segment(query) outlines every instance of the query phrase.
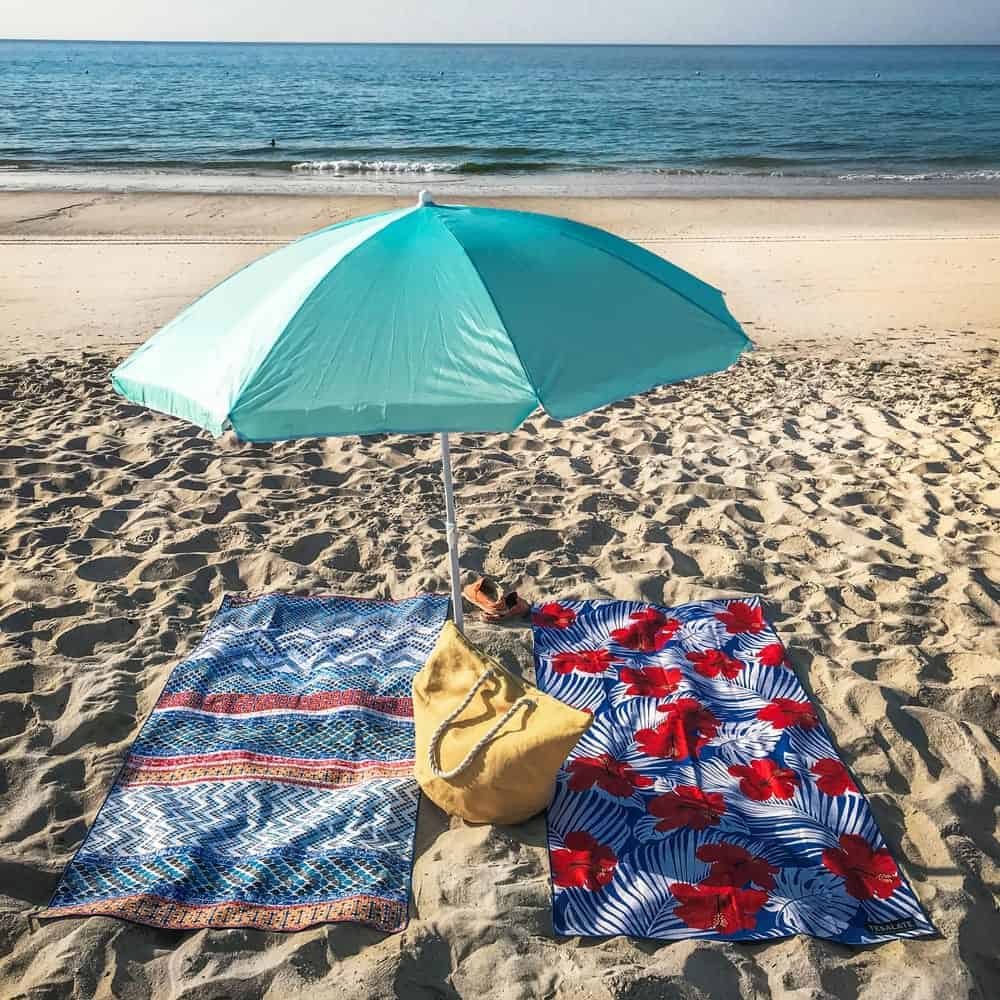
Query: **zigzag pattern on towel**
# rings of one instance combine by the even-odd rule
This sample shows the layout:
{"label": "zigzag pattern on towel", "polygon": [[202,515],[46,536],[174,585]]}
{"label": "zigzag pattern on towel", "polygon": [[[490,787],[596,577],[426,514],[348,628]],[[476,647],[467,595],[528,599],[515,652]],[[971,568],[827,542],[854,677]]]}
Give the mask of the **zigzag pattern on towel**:
{"label": "zigzag pattern on towel", "polygon": [[408,895],[409,859],[356,849],[310,859],[304,865],[297,853],[248,856],[237,861],[193,848],[142,859],[101,860],[83,859],[73,863],[58,888],[50,907],[76,906],[112,897],[146,894],[181,903],[200,905],[237,900],[267,905],[291,905],[367,894],[405,901]]}
{"label": "zigzag pattern on towel", "polygon": [[329,852],[363,842],[368,850],[406,853],[420,793],[414,778],[376,780],[338,790],[266,781],[204,782],[181,787],[141,786],[117,786],[109,796],[107,808],[115,810],[120,822],[96,828],[78,855],[80,859],[154,856],[200,840],[217,855],[234,857],[278,851],[292,843],[303,856]]}
{"label": "zigzag pattern on towel", "polygon": [[[214,654],[212,649],[198,651],[193,658],[180,666],[168,682],[165,693],[191,689],[202,694],[228,693],[236,689],[251,694],[311,694],[338,688],[367,688],[375,694],[391,697],[409,697],[408,673],[413,664],[412,641],[430,638],[432,646],[436,635],[420,629],[386,648],[383,655],[376,661],[368,650],[347,648],[339,651],[336,668],[328,661],[329,652],[324,652],[330,639],[323,629],[305,626],[301,630],[303,638],[294,644],[270,642],[268,649],[256,638],[242,638],[227,655]],[[377,662],[378,673],[372,673]]]}
{"label": "zigzag pattern on towel", "polygon": [[237,690],[252,694],[308,694],[342,688],[362,688],[383,696],[409,698],[415,650],[432,647],[440,628],[432,603],[438,598],[418,597],[397,603],[400,614],[388,613],[388,603],[347,599],[326,600],[269,594],[249,604],[227,597],[216,619],[190,658],[176,669],[163,691],[195,690],[202,694],[226,693]]}

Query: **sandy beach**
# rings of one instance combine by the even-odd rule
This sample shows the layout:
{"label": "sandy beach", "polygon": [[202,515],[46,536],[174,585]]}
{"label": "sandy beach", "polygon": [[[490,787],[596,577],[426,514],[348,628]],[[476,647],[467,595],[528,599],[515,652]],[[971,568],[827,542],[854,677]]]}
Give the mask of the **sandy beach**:
{"label": "sandy beach", "polygon": [[[727,372],[648,393],[563,424],[537,413],[514,434],[453,437],[464,573],[494,575],[531,599],[611,596],[671,604],[709,596],[761,595],[844,758],[866,793],[889,844],[942,937],[855,950],[804,937],[761,945],[553,937],[543,818],[510,829],[465,825],[423,802],[418,827],[411,925],[397,936],[336,924],[286,936],[250,931],[168,932],[103,918],[34,922],[104,799],[125,753],[173,667],[199,639],[225,592],[287,590],[397,597],[448,588],[437,440],[419,437],[344,438],[271,445],[240,444],[124,402],[110,390],[109,369],[186,304],[233,270],[308,230],[410,200],[399,198],[37,192],[0,195],[0,650],[0,998],[449,998],[641,1000],[668,996],[899,1000],[998,996],[1000,743],[1000,199],[504,199],[505,205],[569,216],[631,238],[726,291],[728,305],[759,347]],[[512,664],[530,665],[530,632],[473,625],[469,635]]]}

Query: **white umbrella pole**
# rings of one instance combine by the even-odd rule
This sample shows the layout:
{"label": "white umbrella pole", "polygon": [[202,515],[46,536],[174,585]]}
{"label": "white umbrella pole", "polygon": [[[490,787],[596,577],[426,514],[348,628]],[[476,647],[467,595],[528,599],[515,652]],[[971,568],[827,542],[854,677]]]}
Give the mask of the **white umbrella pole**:
{"label": "white umbrella pole", "polygon": [[458,540],[455,519],[455,509],[450,454],[449,435],[441,432],[440,437],[442,457],[442,475],[444,486],[446,513],[446,532],[450,563],[451,586],[454,618],[455,624],[459,631],[463,631],[463,617],[458,550]]}

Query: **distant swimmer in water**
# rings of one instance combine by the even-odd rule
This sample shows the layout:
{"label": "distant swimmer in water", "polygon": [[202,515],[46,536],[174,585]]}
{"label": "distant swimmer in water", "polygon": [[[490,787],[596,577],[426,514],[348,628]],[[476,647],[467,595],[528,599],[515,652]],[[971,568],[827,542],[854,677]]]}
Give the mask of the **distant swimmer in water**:
{"label": "distant swimmer in water", "polygon": [[275,148],[277,144],[276,143],[276,139],[272,138],[270,141],[270,147]]}

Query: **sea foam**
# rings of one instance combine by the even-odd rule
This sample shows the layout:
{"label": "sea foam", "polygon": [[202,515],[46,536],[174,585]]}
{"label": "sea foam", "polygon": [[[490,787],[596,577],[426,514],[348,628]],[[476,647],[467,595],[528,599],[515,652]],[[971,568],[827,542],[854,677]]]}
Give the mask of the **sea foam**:
{"label": "sea foam", "polygon": [[975,170],[973,171],[937,171],[908,174],[898,173],[847,173],[838,175],[837,180],[848,182],[877,182],[912,183],[940,181],[938,182],[953,182],[1000,181],[1000,170]]}
{"label": "sea foam", "polygon": [[291,169],[296,172],[307,173],[361,174],[370,173],[401,174],[414,173],[447,173],[457,171],[461,165],[444,162],[419,162],[400,160],[374,160],[336,159],[334,160],[310,160],[292,164]]}

